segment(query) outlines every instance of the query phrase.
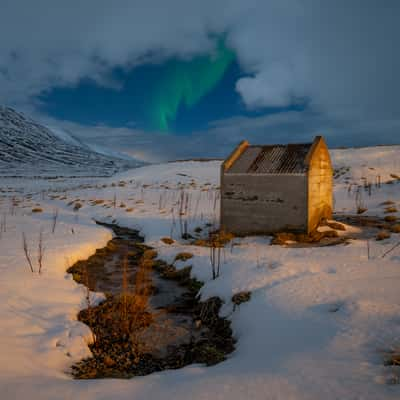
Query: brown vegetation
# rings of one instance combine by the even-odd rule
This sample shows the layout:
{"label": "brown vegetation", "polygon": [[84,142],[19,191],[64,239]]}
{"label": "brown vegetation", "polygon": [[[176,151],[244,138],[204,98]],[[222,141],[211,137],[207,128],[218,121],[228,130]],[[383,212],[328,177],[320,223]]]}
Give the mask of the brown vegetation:
{"label": "brown vegetation", "polygon": [[183,262],[188,260],[192,258],[193,258],[193,254],[189,252],[181,252],[177,254],[174,259],[174,262],[179,261],[183,261]]}
{"label": "brown vegetation", "polygon": [[[201,283],[190,277],[190,266],[179,270],[160,260],[155,260],[156,251],[140,243],[132,243],[132,239],[124,241],[118,237],[111,240],[105,248],[97,250],[95,255],[84,261],[80,261],[67,270],[73,273],[74,278],[91,288],[100,288],[93,278],[93,271],[97,270],[105,283],[108,279],[107,270],[104,266],[105,260],[114,260],[122,251],[124,255],[121,264],[121,294],[106,293],[107,299],[97,307],[90,304],[90,296],[88,296],[88,307],[79,313],[78,318],[93,330],[93,342],[89,345],[93,356],[74,364],[71,371],[74,377],[81,379],[101,378],[105,377],[126,378],[138,375],[144,375],[166,369],[179,368],[192,363],[204,363],[209,366],[223,361],[228,353],[233,351],[235,343],[229,321],[219,317],[219,312],[222,302],[219,298],[212,298],[200,304],[197,296]],[[188,289],[183,298],[162,310],[155,311],[149,304],[149,298],[153,291],[151,273],[153,267],[162,277],[173,280]],[[168,347],[165,354],[154,352],[166,338],[174,334],[164,317],[168,313],[182,313],[186,316],[190,315],[193,320],[190,333],[190,341]],[[85,270],[89,272],[85,281]],[[132,271],[135,273],[132,281]]]}
{"label": "brown vegetation", "polygon": [[82,206],[82,203],[78,202],[75,202],[74,205],[73,209],[74,211],[78,211]]}
{"label": "brown vegetation", "polygon": [[278,245],[283,245],[290,241],[300,243],[318,243],[322,240],[326,238],[338,238],[339,236],[336,230],[326,230],[321,232],[316,230],[309,234],[305,234],[301,233],[300,234],[285,232],[281,232],[274,234],[272,239],[271,244]]}
{"label": "brown vegetation", "polygon": [[234,305],[234,311],[236,307],[245,302],[248,302],[251,298],[251,292],[249,291],[243,291],[238,293],[237,293],[232,296],[231,300]]}
{"label": "brown vegetation", "polygon": [[391,236],[389,232],[383,230],[379,232],[378,232],[376,236],[376,240],[379,241],[384,240],[390,238],[390,236]]}
{"label": "brown vegetation", "polygon": [[396,225],[392,225],[390,228],[391,232],[394,233],[400,233],[400,224],[394,224]]}
{"label": "brown vegetation", "polygon": [[168,237],[164,237],[160,239],[163,243],[170,245],[174,243],[174,240],[172,238]]}

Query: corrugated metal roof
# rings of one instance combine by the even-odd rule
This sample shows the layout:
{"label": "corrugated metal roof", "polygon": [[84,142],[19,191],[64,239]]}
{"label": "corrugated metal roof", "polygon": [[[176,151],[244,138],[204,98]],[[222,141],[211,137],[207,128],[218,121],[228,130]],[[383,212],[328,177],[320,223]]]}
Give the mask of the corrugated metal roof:
{"label": "corrugated metal roof", "polygon": [[305,173],[307,169],[305,159],[313,143],[305,144],[272,145],[266,146],[251,146],[247,147],[226,173],[235,173],[270,174],[274,173],[279,174],[294,174]]}

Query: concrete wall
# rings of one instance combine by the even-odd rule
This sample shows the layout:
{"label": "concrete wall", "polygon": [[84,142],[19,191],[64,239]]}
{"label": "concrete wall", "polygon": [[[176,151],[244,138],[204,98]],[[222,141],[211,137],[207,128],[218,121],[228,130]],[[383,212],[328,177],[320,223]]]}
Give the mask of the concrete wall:
{"label": "concrete wall", "polygon": [[307,231],[308,206],[307,185],[307,175],[295,175],[229,174],[222,171],[221,176],[221,228],[237,234],[269,233],[288,230],[295,231]]}
{"label": "concrete wall", "polygon": [[315,149],[309,162],[308,181],[308,231],[310,232],[315,229],[323,218],[332,218],[333,206],[332,186],[333,172],[328,149],[324,142],[320,141]]}

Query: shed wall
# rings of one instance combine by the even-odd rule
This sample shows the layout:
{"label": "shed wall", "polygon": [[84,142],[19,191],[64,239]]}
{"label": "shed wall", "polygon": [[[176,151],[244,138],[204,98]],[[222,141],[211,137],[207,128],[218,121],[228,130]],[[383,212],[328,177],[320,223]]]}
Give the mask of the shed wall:
{"label": "shed wall", "polygon": [[322,141],[315,150],[310,161],[308,174],[309,194],[308,231],[310,232],[317,228],[322,218],[332,218],[333,205],[332,188],[333,172],[328,149]]}
{"label": "shed wall", "polygon": [[307,231],[307,176],[303,174],[296,175],[228,174],[222,172],[221,193],[221,228],[237,234],[268,233],[289,230],[302,232]]}

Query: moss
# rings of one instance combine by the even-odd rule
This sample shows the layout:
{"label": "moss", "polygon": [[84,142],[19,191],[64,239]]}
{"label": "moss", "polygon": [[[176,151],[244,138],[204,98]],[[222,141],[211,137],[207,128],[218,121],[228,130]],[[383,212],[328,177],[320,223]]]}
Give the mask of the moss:
{"label": "moss", "polygon": [[223,361],[227,358],[226,357],[223,351],[219,350],[216,346],[206,343],[195,347],[195,358],[196,362],[200,363],[204,363],[208,366],[214,365]]}
{"label": "moss", "polygon": [[187,286],[190,292],[197,294],[204,284],[204,283],[200,281],[195,278],[190,278],[187,283]]}

